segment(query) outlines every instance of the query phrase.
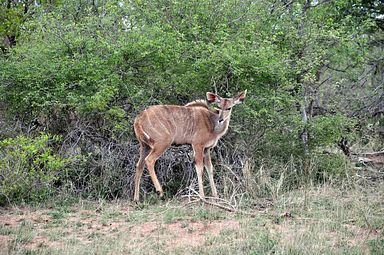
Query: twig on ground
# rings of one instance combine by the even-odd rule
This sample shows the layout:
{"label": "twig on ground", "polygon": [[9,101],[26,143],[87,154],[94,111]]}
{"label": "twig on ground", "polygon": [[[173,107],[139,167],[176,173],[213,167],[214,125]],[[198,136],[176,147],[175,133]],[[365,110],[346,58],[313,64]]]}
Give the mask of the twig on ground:
{"label": "twig on ground", "polygon": [[[258,214],[252,212],[248,212],[241,210],[237,209],[230,204],[229,202],[223,199],[214,197],[210,197],[204,198],[197,192],[192,188],[189,190],[196,194],[194,195],[186,195],[182,197],[188,197],[189,201],[186,205],[196,202],[201,201],[206,204],[214,206],[227,211],[243,215],[247,215],[253,217],[254,217]],[[221,202],[225,203],[225,205],[215,202],[210,201],[207,199],[215,199]],[[191,198],[196,200],[191,200]]]}

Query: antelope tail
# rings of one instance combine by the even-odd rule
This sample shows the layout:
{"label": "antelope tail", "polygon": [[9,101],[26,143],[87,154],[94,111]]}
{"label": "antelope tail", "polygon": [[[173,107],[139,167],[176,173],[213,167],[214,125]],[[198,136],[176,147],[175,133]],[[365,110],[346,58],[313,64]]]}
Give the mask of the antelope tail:
{"label": "antelope tail", "polygon": [[142,141],[149,145],[153,144],[154,142],[154,140],[144,131],[142,127],[139,123],[135,123],[134,126],[135,131],[138,136],[139,137],[140,137]]}

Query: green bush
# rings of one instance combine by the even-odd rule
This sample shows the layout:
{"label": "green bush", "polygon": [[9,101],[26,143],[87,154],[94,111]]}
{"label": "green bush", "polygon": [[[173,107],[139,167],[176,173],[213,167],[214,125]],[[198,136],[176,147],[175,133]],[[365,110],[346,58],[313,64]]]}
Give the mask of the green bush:
{"label": "green bush", "polygon": [[[367,74],[367,63],[381,63],[382,49],[369,42],[381,38],[375,35],[378,31],[368,14],[357,15],[352,12],[366,9],[351,1],[326,1],[322,5],[309,1],[286,4],[281,1],[200,1],[196,0],[186,1],[75,1],[63,0],[31,5],[27,14],[21,2],[3,15],[7,22],[0,24],[0,36],[15,30],[15,46],[0,53],[0,127],[3,119],[17,120],[22,128],[36,127],[32,132],[45,131],[63,136],[63,141],[51,146],[51,139],[19,137],[2,142],[0,168],[5,169],[1,181],[5,183],[3,197],[11,199],[31,196],[30,189],[48,187],[55,183],[87,196],[129,197],[132,190],[138,149],[132,126],[135,116],[147,106],[157,104],[183,104],[196,99],[202,99],[208,90],[227,97],[247,88],[248,92],[244,105],[234,108],[229,132],[214,150],[213,157],[217,162],[215,170],[224,172],[220,166],[224,164],[232,167],[240,176],[243,159],[252,160],[257,168],[263,166],[271,171],[263,173],[278,190],[294,188],[308,181],[326,180],[335,173],[343,173],[345,167],[342,162],[321,154],[323,150],[333,146],[343,136],[352,144],[357,120],[374,106],[368,98],[377,98],[377,89],[382,82],[374,79],[374,72],[380,77],[380,70]],[[169,186],[170,193],[180,186],[178,179],[164,178],[179,167],[174,164],[177,155],[175,150],[166,163],[157,162],[156,171]],[[55,182],[63,163],[52,148],[59,148],[67,155],[74,155],[82,161],[68,167],[69,174]],[[361,74],[367,75],[365,86],[360,86]],[[364,145],[373,140],[366,135]],[[2,127],[0,137],[10,137],[2,132]]]}
{"label": "green bush", "polygon": [[342,154],[313,154],[311,158],[311,166],[308,174],[311,181],[317,183],[336,182],[340,182],[344,180],[348,177],[348,171],[351,171],[351,161]]}
{"label": "green bush", "polygon": [[60,176],[68,160],[62,158],[52,150],[52,144],[59,141],[60,137],[42,133],[38,136],[33,138],[24,136],[19,136],[14,138],[10,138],[0,141],[0,204],[16,201],[40,201],[52,194],[55,190],[53,186],[55,182]]}

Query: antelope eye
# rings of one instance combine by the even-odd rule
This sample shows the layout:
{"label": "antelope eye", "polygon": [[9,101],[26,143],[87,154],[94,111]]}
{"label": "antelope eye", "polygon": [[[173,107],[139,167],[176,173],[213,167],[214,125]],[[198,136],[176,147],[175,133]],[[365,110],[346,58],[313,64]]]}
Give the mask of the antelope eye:
{"label": "antelope eye", "polygon": [[230,108],[225,109],[229,111],[229,109],[230,111],[232,107],[228,107]]}

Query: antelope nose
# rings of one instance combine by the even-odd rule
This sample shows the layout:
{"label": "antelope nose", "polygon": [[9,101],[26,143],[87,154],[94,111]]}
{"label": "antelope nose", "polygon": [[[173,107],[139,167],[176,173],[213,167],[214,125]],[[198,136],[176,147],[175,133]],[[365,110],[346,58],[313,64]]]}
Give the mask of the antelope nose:
{"label": "antelope nose", "polygon": [[219,119],[219,123],[222,123],[224,120],[225,119],[221,118]]}

